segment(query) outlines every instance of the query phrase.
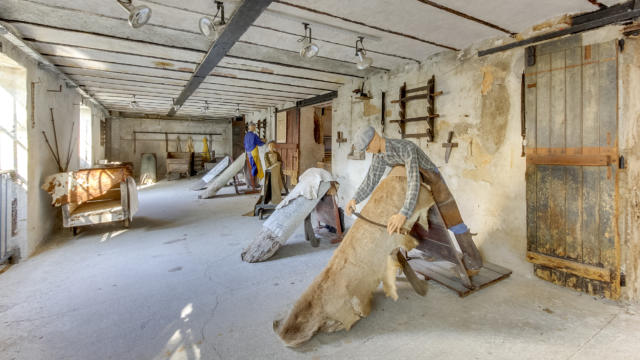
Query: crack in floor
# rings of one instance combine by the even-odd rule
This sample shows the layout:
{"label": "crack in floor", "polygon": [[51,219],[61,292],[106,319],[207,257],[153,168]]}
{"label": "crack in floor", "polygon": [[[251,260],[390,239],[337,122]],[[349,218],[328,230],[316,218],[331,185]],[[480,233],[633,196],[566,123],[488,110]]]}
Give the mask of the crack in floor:
{"label": "crack in floor", "polygon": [[206,340],[205,329],[215,316],[215,313],[218,307],[219,303],[219,298],[220,297],[216,296],[216,301],[214,306],[211,312],[209,317],[204,323],[201,328],[201,338],[202,344],[211,348],[212,348],[216,355],[218,359],[223,359],[221,355],[212,340],[210,344]]}
{"label": "crack in floor", "polygon": [[567,360],[569,360],[573,358],[584,349],[585,346],[589,343],[607,327],[618,317],[619,313],[616,313],[610,319],[591,336],[583,343],[582,343],[574,353],[567,358]]}

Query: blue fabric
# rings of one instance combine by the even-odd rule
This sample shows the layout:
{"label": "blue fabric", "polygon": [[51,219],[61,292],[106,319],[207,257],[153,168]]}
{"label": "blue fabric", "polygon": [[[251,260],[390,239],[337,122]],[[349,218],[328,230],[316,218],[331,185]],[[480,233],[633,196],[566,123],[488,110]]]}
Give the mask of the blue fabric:
{"label": "blue fabric", "polygon": [[263,146],[264,142],[260,139],[258,135],[254,133],[249,131],[250,132],[247,132],[244,139],[244,143],[245,151],[249,153],[257,146]]}
{"label": "blue fabric", "polygon": [[450,228],[448,229],[450,230],[455,234],[461,234],[465,233],[469,231],[469,229],[464,223],[460,223],[460,224],[453,226]]}
{"label": "blue fabric", "polygon": [[258,172],[257,166],[255,162],[251,153],[256,146],[261,146],[265,143],[260,139],[258,135],[250,131],[248,131],[245,136],[244,141],[244,146],[250,161],[251,167],[251,173],[253,177],[257,176]]}
{"label": "blue fabric", "polygon": [[251,173],[253,177],[257,176],[258,172],[257,166],[250,152],[248,154],[250,163],[251,165]]}

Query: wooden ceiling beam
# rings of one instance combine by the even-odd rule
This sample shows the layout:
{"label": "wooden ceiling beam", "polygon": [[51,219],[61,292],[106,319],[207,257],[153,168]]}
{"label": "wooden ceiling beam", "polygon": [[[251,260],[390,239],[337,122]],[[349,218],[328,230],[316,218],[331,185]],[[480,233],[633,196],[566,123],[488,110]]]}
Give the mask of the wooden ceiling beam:
{"label": "wooden ceiling beam", "polygon": [[183,105],[190,95],[194,93],[197,88],[200,87],[204,80],[226,55],[239,39],[264,10],[271,4],[272,0],[245,0],[238,8],[233,16],[228,22],[224,30],[210,48],[207,54],[198,66],[189,81],[185,86],[183,90],[174,103],[176,105],[169,110],[168,115],[172,116],[176,114],[178,108]]}

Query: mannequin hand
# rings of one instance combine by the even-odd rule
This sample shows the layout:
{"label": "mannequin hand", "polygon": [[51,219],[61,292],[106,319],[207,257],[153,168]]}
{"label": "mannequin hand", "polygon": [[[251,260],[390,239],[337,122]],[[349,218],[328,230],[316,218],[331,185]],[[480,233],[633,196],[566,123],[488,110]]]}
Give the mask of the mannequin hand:
{"label": "mannequin hand", "polygon": [[404,224],[406,220],[406,218],[403,214],[399,213],[394,215],[390,218],[388,223],[387,228],[389,234],[394,234],[392,233],[396,232],[400,233],[400,230]]}
{"label": "mannequin hand", "polygon": [[346,212],[347,216],[351,216],[355,210],[356,208],[356,203],[355,199],[353,199],[349,201],[346,206]]}

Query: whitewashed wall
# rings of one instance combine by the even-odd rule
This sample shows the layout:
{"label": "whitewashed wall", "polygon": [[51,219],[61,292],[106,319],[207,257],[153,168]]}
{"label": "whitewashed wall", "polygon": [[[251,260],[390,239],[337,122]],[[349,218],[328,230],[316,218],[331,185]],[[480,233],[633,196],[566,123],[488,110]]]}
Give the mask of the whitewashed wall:
{"label": "whitewashed wall", "polygon": [[[48,70],[39,68],[36,62],[6,40],[2,38],[2,52],[16,62],[25,68],[27,73],[27,81],[25,85],[27,92],[26,104],[27,118],[28,156],[26,220],[27,224],[27,233],[19,243],[22,256],[26,257],[33,253],[37,247],[50,238],[54,232],[60,230],[60,210],[51,206],[49,194],[40,188],[46,176],[59,172],[42,136],[42,131],[46,132],[53,145],[53,134],[50,118],[49,107],[54,109],[60,154],[62,158],[66,158],[67,146],[71,141],[74,145],[70,163],[69,170],[77,169],[79,162],[78,152],[79,120],[79,110],[82,99],[79,93],[74,89],[67,88],[62,80]],[[32,98],[30,91],[30,83],[36,81],[33,114],[30,106]],[[99,109],[87,100],[86,105],[92,108],[92,113],[103,117]],[[62,85],[62,92],[56,92],[48,90],[59,90]],[[76,123],[71,133],[72,122]]]}

